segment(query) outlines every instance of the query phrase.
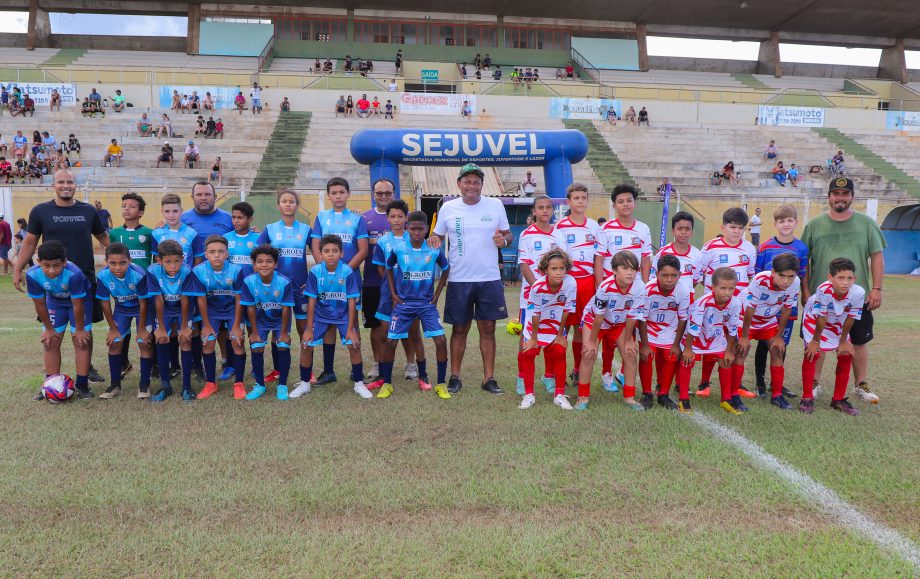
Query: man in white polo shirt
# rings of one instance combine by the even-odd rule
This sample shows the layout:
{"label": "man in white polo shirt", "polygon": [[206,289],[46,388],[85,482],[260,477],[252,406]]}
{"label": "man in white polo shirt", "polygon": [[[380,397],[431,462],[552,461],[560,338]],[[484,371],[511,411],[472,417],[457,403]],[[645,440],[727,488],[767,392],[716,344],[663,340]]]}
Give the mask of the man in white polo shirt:
{"label": "man in white polo shirt", "polygon": [[459,375],[466,347],[468,333],[475,318],[480,336],[480,347],[483,363],[483,389],[492,394],[504,394],[494,378],[496,347],[495,332],[496,320],[507,318],[507,310],[498,262],[497,250],[512,245],[512,235],[504,206],[500,200],[481,196],[484,173],[477,165],[470,163],[461,168],[457,181],[460,197],[444,203],[428,244],[437,249],[446,237],[448,243],[449,277],[443,320],[452,326],[450,345],[451,374],[447,389],[454,394],[463,387]]}

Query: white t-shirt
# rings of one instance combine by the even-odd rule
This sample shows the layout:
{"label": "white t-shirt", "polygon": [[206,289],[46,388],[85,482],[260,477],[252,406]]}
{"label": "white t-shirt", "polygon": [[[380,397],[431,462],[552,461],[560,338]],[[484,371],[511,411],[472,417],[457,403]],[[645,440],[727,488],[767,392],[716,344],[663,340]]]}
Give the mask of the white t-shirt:
{"label": "white t-shirt", "polygon": [[389,84],[389,92],[397,92],[398,85],[394,82],[394,83]]}
{"label": "white t-shirt", "polygon": [[762,222],[760,217],[755,214],[750,218],[751,233],[755,234],[759,234],[761,230],[761,224]]}
{"label": "white t-shirt", "polygon": [[492,239],[496,230],[509,231],[510,227],[504,206],[500,200],[482,196],[476,205],[466,205],[460,197],[444,203],[437,217],[434,233],[441,236],[445,236],[448,243],[449,280],[453,282],[465,282],[492,281],[501,279],[498,263],[497,247]]}
{"label": "white t-shirt", "polygon": [[261,88],[253,87],[251,93],[251,97],[254,99],[260,99],[261,93]]}

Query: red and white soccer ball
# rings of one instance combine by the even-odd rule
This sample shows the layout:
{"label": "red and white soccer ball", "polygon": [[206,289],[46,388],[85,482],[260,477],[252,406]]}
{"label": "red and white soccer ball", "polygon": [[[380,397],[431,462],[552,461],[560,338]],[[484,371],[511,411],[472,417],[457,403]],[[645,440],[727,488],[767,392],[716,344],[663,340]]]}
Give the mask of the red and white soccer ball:
{"label": "red and white soccer ball", "polygon": [[71,399],[75,393],[75,384],[72,378],[64,374],[55,374],[47,377],[42,386],[42,392],[46,400],[51,403],[56,404],[65,402]]}

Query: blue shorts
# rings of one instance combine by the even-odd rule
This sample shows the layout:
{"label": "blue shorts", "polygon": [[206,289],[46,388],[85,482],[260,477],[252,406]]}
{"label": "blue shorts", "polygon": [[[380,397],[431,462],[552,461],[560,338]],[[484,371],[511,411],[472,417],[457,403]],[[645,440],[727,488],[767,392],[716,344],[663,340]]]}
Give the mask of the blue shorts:
{"label": "blue shorts", "polygon": [[784,343],[788,346],[792,337],[793,329],[796,319],[789,319],[786,325],[787,326],[783,329],[782,336]]}
{"label": "blue shorts", "polygon": [[500,280],[479,282],[448,282],[444,311],[444,321],[449,324],[463,326],[474,320],[496,320],[508,318],[503,285]]}
{"label": "blue shorts", "polygon": [[393,304],[388,290],[386,291],[382,291],[375,315],[376,319],[386,322],[390,322],[393,311]]}
{"label": "blue shorts", "polygon": [[[164,322],[167,333],[168,336],[172,337],[178,335],[178,333],[182,328],[182,323],[181,316],[164,316]],[[148,329],[152,331],[159,329],[159,322],[157,318],[154,318],[152,327],[148,325]],[[191,328],[194,321],[190,319],[188,322],[188,327]]]}
{"label": "blue shorts", "polygon": [[[209,322],[214,331],[214,335],[209,337],[207,341],[215,341],[221,330],[225,329],[230,333],[233,329],[233,319],[211,319],[209,316]],[[241,328],[245,326],[245,324],[241,324]]]}
{"label": "blue shorts", "polygon": [[[69,307],[64,307],[48,308],[51,323],[56,333],[63,333],[70,324],[72,331],[78,328],[76,319],[75,321],[73,306]],[[84,312],[83,329],[90,332],[92,328],[92,323],[93,307],[84,307]]]}
{"label": "blue shorts", "polygon": [[[280,326],[276,327],[259,327],[258,335],[259,341],[250,343],[250,349],[257,349],[266,347],[269,343],[273,343],[277,344],[278,348],[285,349],[290,349],[290,343],[278,341],[281,330]],[[274,338],[273,342],[269,342],[268,337],[269,333],[274,333]]]}
{"label": "blue shorts", "polygon": [[408,338],[409,328],[416,319],[421,320],[423,331],[423,337],[427,338],[439,336],[443,336],[445,332],[440,322],[436,305],[428,303],[404,303],[396,306],[391,317],[387,339],[397,340]]}
{"label": "blue shorts", "polygon": [[307,344],[312,347],[315,347],[323,344],[323,338],[328,328],[335,327],[338,331],[343,345],[351,345],[354,343],[346,337],[349,329],[348,322],[338,322],[334,323],[328,322],[323,322],[318,320],[314,320],[313,334],[315,338]]}
{"label": "blue shorts", "polygon": [[131,333],[132,320],[136,326],[139,320],[139,314],[127,314],[123,312],[114,311],[113,314],[114,321],[122,338],[123,338]]}
{"label": "blue shorts", "polygon": [[305,295],[302,290],[293,291],[294,303],[293,311],[295,320],[307,320],[307,312],[309,301],[309,297]]}
{"label": "blue shorts", "polygon": [[252,106],[255,108],[261,107],[261,99],[259,98],[253,98],[252,101]]}

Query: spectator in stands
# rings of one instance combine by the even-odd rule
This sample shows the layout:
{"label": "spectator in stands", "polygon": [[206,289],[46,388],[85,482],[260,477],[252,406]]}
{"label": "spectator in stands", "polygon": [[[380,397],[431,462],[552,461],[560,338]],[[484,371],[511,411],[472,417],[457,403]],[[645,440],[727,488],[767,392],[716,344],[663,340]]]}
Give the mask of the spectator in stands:
{"label": "spectator in stands", "polygon": [[113,228],[112,218],[111,214],[108,210],[103,207],[101,201],[96,200],[94,204],[95,208],[104,227],[107,231]]}
{"label": "spectator in stands", "polygon": [[37,154],[38,150],[42,145],[42,135],[38,130],[34,130],[32,138],[32,146],[31,151],[33,155]]}
{"label": "spectator in stands", "polygon": [[280,111],[283,112],[290,112],[291,108],[290,101],[289,103],[288,97],[284,97],[280,105]]}
{"label": "spectator in stands", "polygon": [[391,79],[390,83],[388,87],[388,92],[397,92],[398,88],[398,86],[395,80],[396,79]]}
{"label": "spectator in stands", "polygon": [[160,138],[169,138],[172,136],[171,127],[171,121],[166,113],[163,113],[159,124],[159,128],[156,135]]}
{"label": "spectator in stands", "polygon": [[523,77],[523,78],[525,85],[529,85],[532,81],[533,76],[532,71],[530,67],[526,67]]}
{"label": "spectator in stands", "polygon": [[740,176],[736,173],[733,161],[730,161],[723,166],[721,174],[720,174],[722,179],[727,180],[732,184],[738,184],[740,180]]}
{"label": "spectator in stands", "polygon": [[316,58],[314,63],[312,67],[310,68],[310,72],[317,74],[321,72],[322,70],[322,65],[319,58]]}
{"label": "spectator in stands", "polygon": [[102,99],[101,95],[97,92],[96,88],[91,88],[91,92],[88,96],[91,103],[97,103],[101,107]]}
{"label": "spectator in stands", "polygon": [[260,115],[262,111],[262,106],[261,93],[262,89],[257,82],[254,82],[251,91],[251,110],[254,115],[258,112]]}
{"label": "spectator in stands", "polygon": [[370,101],[368,101],[366,94],[362,94],[362,96],[357,102],[357,116],[364,118],[368,117],[370,113]]}
{"label": "spectator in stands", "polygon": [[350,55],[346,55],[343,68],[345,72],[353,72],[353,67],[354,69],[352,57]]}
{"label": "spectator in stands", "polygon": [[625,119],[628,125],[637,125],[637,114],[634,108],[634,106],[630,106],[625,115]]}
{"label": "spectator in stands", "polygon": [[566,65],[565,70],[565,75],[566,79],[573,79],[574,77],[574,69],[573,62],[572,64],[571,62]]}
{"label": "spectator in stands", "polygon": [[68,155],[66,149],[62,143],[61,148],[57,152],[54,161],[54,165],[53,167],[54,171],[69,169],[72,165]]}
{"label": "spectator in stands", "polygon": [[183,94],[180,104],[180,110],[183,114],[187,112],[191,112],[191,101],[188,94]]}
{"label": "spectator in stands", "polygon": [[42,166],[33,160],[33,162],[28,163],[27,174],[29,184],[31,184],[34,180],[40,183],[42,178]]}
{"label": "spectator in stands", "polygon": [[492,69],[491,68],[492,60],[490,54],[486,53],[484,58],[483,59],[482,64],[482,68],[488,70]]}
{"label": "spectator in stands", "polygon": [[221,118],[218,118],[215,124],[215,131],[214,138],[220,137],[222,140],[224,136],[224,128],[223,123]]}
{"label": "spectator in stands", "polygon": [[75,152],[79,158],[81,155],[81,145],[73,132],[68,135],[68,142],[66,146],[68,152]]}
{"label": "spectator in stands", "polygon": [[9,184],[11,180],[12,176],[12,164],[7,160],[5,156],[0,156],[0,177],[4,178],[4,183]]}
{"label": "spectator in stands", "polygon": [[792,163],[788,171],[787,172],[788,180],[792,185],[793,187],[797,187],[797,183],[799,175],[799,171],[796,167],[795,163]]}
{"label": "spectator in stands", "polygon": [[556,68],[555,75],[556,80],[561,80],[565,78],[565,73],[563,69],[561,68]]}
{"label": "spectator in stands", "polygon": [[381,103],[379,101],[378,97],[375,96],[371,104],[374,116],[375,115],[379,115],[380,113],[380,107]]}
{"label": "spectator in stands", "polygon": [[197,93],[197,91],[193,91],[190,97],[190,102],[189,104],[190,108],[190,112],[195,111],[193,112],[198,112],[200,108],[200,97]]}
{"label": "spectator in stands", "polygon": [[766,148],[765,147],[764,157],[770,160],[777,158],[777,148],[774,140],[770,140]]}
{"label": "spectator in stands", "polygon": [[354,115],[354,103],[353,99],[351,95],[349,95],[346,100],[346,104],[345,115],[346,117]]}
{"label": "spectator in stands", "polygon": [[14,138],[13,143],[13,156],[20,155],[24,156],[27,154],[28,140],[23,134],[21,130],[19,130]]}
{"label": "spectator in stands", "polygon": [[648,126],[650,126],[648,113],[644,105],[640,110],[638,114],[638,124],[640,127],[643,122]]}
{"label": "spectator in stands", "polygon": [[385,105],[385,110],[384,117],[385,121],[388,118],[392,120],[393,118],[394,107],[390,99],[388,99]]}
{"label": "spectator in stands", "polygon": [[181,108],[181,102],[182,98],[179,94],[177,90],[173,91],[172,99],[171,110],[179,111]]}
{"label": "spectator in stands", "polygon": [[28,169],[29,165],[21,153],[17,153],[16,160],[13,164],[12,177],[20,177],[20,184],[24,184],[25,178],[28,174]]}
{"label": "spectator in stands", "polygon": [[346,101],[344,95],[340,95],[339,99],[335,102],[335,114],[336,118],[339,114],[346,116]]}
{"label": "spectator in stands", "polygon": [[482,78],[482,69],[478,67],[475,73],[475,77],[477,80],[481,80]]}
{"label": "spectator in stands", "polygon": [[203,110],[214,110],[215,106],[215,102],[213,97],[209,91],[207,91],[203,103]]}
{"label": "spectator in stands", "polygon": [[222,164],[221,157],[218,156],[212,166],[209,177],[209,181],[212,185],[216,182],[217,187],[221,185],[222,177]]}
{"label": "spectator in stands", "polygon": [[123,149],[118,144],[117,139],[112,139],[110,144],[107,148],[106,153],[102,161],[102,166],[104,167],[108,164],[119,167],[124,154]]}
{"label": "spectator in stands", "polygon": [[126,106],[125,98],[122,94],[121,90],[116,89],[115,95],[111,97],[112,103],[112,108],[114,112],[119,113],[123,112]]}
{"label": "spectator in stands", "polygon": [[401,69],[403,57],[401,49],[398,49],[394,60],[396,73],[399,73]]}
{"label": "spectator in stands", "polygon": [[462,79],[466,79],[468,76],[467,67],[467,63],[463,62],[460,69],[461,77]]}
{"label": "spectator in stands", "polygon": [[463,104],[461,110],[461,115],[466,118],[469,119],[471,118],[471,107],[468,101],[464,99]]}
{"label": "spectator in stands", "polygon": [[195,136],[204,135],[206,130],[206,123],[202,115],[198,115],[196,122]]}
{"label": "spectator in stands", "polygon": [[606,112],[606,117],[608,121],[612,126],[616,126],[618,119],[615,108],[609,106]]}
{"label": "spectator in stands", "polygon": [[33,163],[39,170],[42,175],[48,174],[53,166],[54,163],[52,157],[51,150],[48,150],[44,147],[40,147],[38,151],[33,158]]}
{"label": "spectator in stands", "polygon": [[673,198],[677,196],[677,189],[670,181],[668,177],[664,177],[661,184],[657,187],[657,191],[659,195],[659,199],[663,201],[667,197],[669,196]]}
{"label": "spectator in stands", "polygon": [[29,94],[25,94],[23,101],[22,108],[22,115],[24,116],[27,114],[34,117],[35,107],[35,101],[31,98]]}
{"label": "spectator in stands", "polygon": [[0,134],[0,154],[7,154],[9,151],[9,147],[7,142],[5,138],[2,137],[2,134]]}
{"label": "spectator in stands", "polygon": [[481,56],[478,52],[474,57],[474,61],[473,64],[477,69],[482,67],[482,60]]}
{"label": "spectator in stands", "polygon": [[332,74],[333,72],[333,65],[332,60],[328,58],[324,61],[323,66],[323,71],[327,73]]}
{"label": "spectator in stands", "polygon": [[845,166],[845,161],[844,156],[842,150],[838,150],[836,155],[832,157],[832,166],[834,174],[845,174],[846,171]]}
{"label": "spectator in stands", "polygon": [[53,112],[56,106],[59,113],[61,109],[61,96],[57,88],[51,90],[52,92],[50,98],[50,110]]}
{"label": "spectator in stands", "polygon": [[528,170],[524,180],[521,184],[521,189],[524,195],[530,197],[534,195],[536,191],[537,185],[537,181],[533,176],[531,170]]}
{"label": "spectator in stands", "polygon": [[161,149],[157,162],[156,167],[159,168],[161,163],[168,162],[171,169],[173,166],[173,162],[174,152],[171,146],[168,141],[165,141]]}
{"label": "spectator in stands", "polygon": [[497,81],[500,81],[502,77],[502,71],[500,67],[500,65],[496,65],[496,69],[493,73],[493,79]]}
{"label": "spectator in stands", "polygon": [[748,226],[750,232],[752,245],[759,250],[760,248],[760,237],[762,222],[761,215],[762,211],[759,207],[755,209],[755,214],[750,218]]}
{"label": "spectator in stands", "polygon": [[539,80],[539,72],[537,68],[534,68],[533,71],[533,82],[538,82]]}
{"label": "spectator in stands", "polygon": [[44,146],[49,153],[56,149],[57,145],[56,138],[47,131],[43,131],[42,134],[42,141],[41,139],[42,146]]}
{"label": "spectator in stands", "polygon": [[776,165],[772,170],[773,176],[776,181],[782,186],[785,187],[785,183],[788,177],[787,172],[784,167],[782,161],[778,161]]}
{"label": "spectator in stands", "polygon": [[198,165],[200,154],[200,150],[193,140],[189,140],[188,144],[185,149],[184,166],[193,169]]}
{"label": "spectator in stands", "polygon": [[213,117],[209,117],[208,121],[206,123],[205,134],[205,138],[213,138],[215,135],[216,127],[216,123]]}
{"label": "spectator in stands", "polygon": [[19,100],[15,98],[10,98],[8,106],[8,109],[12,117],[18,116],[23,113],[22,106]]}
{"label": "spectator in stands", "polygon": [[235,106],[241,116],[245,108],[246,100],[241,91],[240,90],[234,100]]}
{"label": "spectator in stands", "polygon": [[0,114],[4,108],[8,108],[9,103],[10,99],[10,94],[5,85],[0,85]]}

